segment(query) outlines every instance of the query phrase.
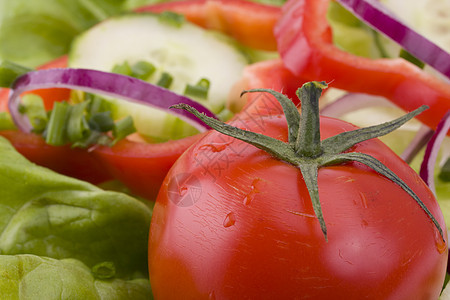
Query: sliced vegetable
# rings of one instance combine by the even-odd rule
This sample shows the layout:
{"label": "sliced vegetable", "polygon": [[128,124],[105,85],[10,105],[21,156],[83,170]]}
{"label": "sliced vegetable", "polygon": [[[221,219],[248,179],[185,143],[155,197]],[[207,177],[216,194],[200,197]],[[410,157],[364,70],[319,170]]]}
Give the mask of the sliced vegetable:
{"label": "sliced vegetable", "polygon": [[446,76],[450,79],[450,54],[437,45],[408,26],[397,17],[385,6],[381,2],[374,0],[362,0],[358,1],[346,0],[336,0],[355,15],[368,24],[389,37],[399,44],[416,58],[428,64]]}
{"label": "sliced vegetable", "polygon": [[[231,88],[241,75],[243,69],[249,62],[247,55],[243,52],[240,45],[228,36],[215,31],[206,30],[184,20],[184,16],[173,13],[165,12],[160,14],[146,13],[124,15],[112,18],[98,24],[77,37],[72,46],[69,56],[69,66],[75,68],[85,68],[116,72],[140,78],[157,85],[171,90],[179,95],[183,94],[199,102],[217,115],[223,110]],[[198,133],[195,129],[184,124],[166,112],[138,105],[134,105],[115,99],[109,99],[113,104],[113,118],[118,119],[132,114],[138,133],[150,139],[164,141]],[[209,82],[204,93],[192,93],[190,88],[203,80]],[[148,70],[144,72],[145,65]]]}
{"label": "sliced vegetable", "polygon": [[[23,115],[19,113],[18,109],[20,102],[20,96],[23,92],[45,88],[65,88],[81,90],[92,93],[97,93],[113,97],[119,97],[126,100],[156,107],[167,110],[172,105],[183,102],[197,107],[204,113],[210,116],[215,116],[210,111],[198,103],[186,97],[174,93],[170,91],[135,78],[118,74],[86,69],[71,69],[54,69],[34,71],[19,77],[13,84],[9,104],[9,108],[12,117],[16,124],[22,131],[29,132],[32,128],[28,119]],[[205,131],[206,127],[201,125],[190,115],[186,113],[178,116],[188,121],[201,131]]]}
{"label": "sliced vegetable", "polygon": [[327,18],[327,11],[330,0],[291,0],[283,8],[283,14],[275,30],[280,53],[287,68],[296,75],[311,80],[323,80],[330,83],[332,87],[354,92],[383,96],[391,101],[406,111],[411,111],[423,103],[431,108],[417,117],[432,129],[436,128],[438,122],[450,108],[450,84],[422,70],[403,59],[372,59],[356,56],[338,49],[332,42],[332,33]]}
{"label": "sliced vegetable", "polygon": [[146,6],[137,9],[138,12],[154,12],[173,11],[184,15],[190,21],[204,28],[216,30],[226,33],[240,42],[247,46],[259,49],[273,51],[277,50],[277,44],[273,34],[273,29],[281,13],[280,7],[260,4],[242,0],[189,0],[185,1],[178,1]]}
{"label": "sliced vegetable", "polygon": [[433,192],[436,193],[434,180],[435,174],[434,172],[436,164],[438,153],[441,145],[444,139],[447,135],[450,129],[450,109],[440,121],[434,134],[431,138],[426,148],[424,158],[420,170],[420,174],[421,178],[425,181]]}

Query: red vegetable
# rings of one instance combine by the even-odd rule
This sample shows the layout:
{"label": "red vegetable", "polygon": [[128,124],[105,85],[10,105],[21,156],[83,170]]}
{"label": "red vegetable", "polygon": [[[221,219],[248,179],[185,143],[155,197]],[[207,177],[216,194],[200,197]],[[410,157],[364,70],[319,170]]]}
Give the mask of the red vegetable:
{"label": "red vegetable", "polygon": [[[318,171],[318,192],[326,230],[320,224],[315,206],[311,202],[311,192],[307,187],[299,168],[240,140],[211,131],[186,151],[172,167],[161,188],[153,213],[149,246],[149,267],[152,290],[156,299],[420,299],[437,299],[445,277],[447,258],[447,249],[444,219],[438,205],[431,192],[412,169],[376,138],[353,145],[344,155],[360,152],[375,157],[397,174],[419,197],[444,230],[442,236],[428,217],[410,195],[385,177],[359,163],[353,162],[321,167]],[[245,130],[264,134],[283,142],[291,142],[291,132],[286,125],[286,118],[279,114],[270,114],[263,117],[242,111],[236,121],[229,123]],[[321,117],[320,124],[322,141],[337,134],[354,130],[355,126],[336,119]]]}
{"label": "red vegetable", "polygon": [[260,4],[242,0],[189,0],[177,2],[168,2],[154,5],[144,6],[136,11],[141,12],[149,11],[156,12],[160,12],[170,10],[185,15],[188,20],[198,25],[208,29],[218,30],[231,36],[245,45],[251,47],[264,50],[276,50],[277,46],[275,38],[273,34],[273,29],[281,13],[280,7]]}
{"label": "red vegetable", "polygon": [[425,63],[431,66],[449,78],[450,78],[450,54],[405,24],[391,12],[381,3],[375,0],[361,0],[357,1],[351,0],[339,0],[337,1],[349,10],[360,19],[392,39],[405,49],[415,57]]}
{"label": "red vegetable", "polygon": [[283,8],[283,14],[275,30],[279,51],[287,68],[294,74],[310,80],[323,80],[332,83],[333,87],[355,92],[384,96],[406,111],[410,111],[422,104],[426,104],[431,108],[417,118],[434,130],[444,113],[450,109],[450,85],[427,73],[410,63],[402,59],[381,59],[373,60],[352,55],[337,48],[332,41],[332,32],[327,20],[327,11],[330,0],[290,0]]}

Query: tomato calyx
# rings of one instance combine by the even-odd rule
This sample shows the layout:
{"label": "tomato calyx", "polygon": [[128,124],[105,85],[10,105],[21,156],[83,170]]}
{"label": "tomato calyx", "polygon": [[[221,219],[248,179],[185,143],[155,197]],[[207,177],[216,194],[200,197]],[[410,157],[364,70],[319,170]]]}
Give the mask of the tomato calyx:
{"label": "tomato calyx", "polygon": [[424,105],[409,113],[397,119],[377,125],[346,132],[321,140],[320,133],[319,98],[322,92],[328,85],[324,82],[306,82],[296,93],[301,103],[301,114],[293,102],[284,94],[268,89],[254,89],[242,92],[242,94],[253,92],[267,92],[274,96],[281,105],[288,125],[288,143],[265,135],[241,129],[206,116],[188,105],[183,103],[172,106],[172,108],[183,109],[193,114],[210,127],[221,133],[249,143],[283,161],[293,165],[300,170],[308,190],[312,202],[313,208],[325,238],[328,241],[327,229],[319,198],[318,183],[318,169],[322,167],[341,164],[354,161],[364,164],[393,182],[399,186],[412,197],[433,222],[440,234],[441,238],[445,241],[442,228],[429,210],[413,190],[391,170],[377,159],[365,153],[353,152],[345,152],[355,145],[364,141],[382,136],[393,131],[428,108]]}

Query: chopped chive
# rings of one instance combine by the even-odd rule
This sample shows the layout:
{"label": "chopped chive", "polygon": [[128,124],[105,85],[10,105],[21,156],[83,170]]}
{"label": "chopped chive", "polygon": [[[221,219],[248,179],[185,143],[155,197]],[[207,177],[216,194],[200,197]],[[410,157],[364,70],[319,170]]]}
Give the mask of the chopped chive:
{"label": "chopped chive", "polygon": [[113,129],[114,127],[114,122],[111,116],[111,111],[106,111],[102,112],[98,112],[94,114],[88,119],[88,123],[90,128],[95,131],[103,132],[107,132]]}
{"label": "chopped chive", "polygon": [[91,145],[97,144],[97,143],[103,134],[101,132],[97,131],[89,131],[87,135],[84,138],[73,143],[72,143],[71,147],[74,148],[78,147],[81,148],[86,148],[90,146]]}
{"label": "chopped chive", "polygon": [[72,106],[70,110],[70,114],[67,123],[67,136],[70,142],[73,142],[84,139],[88,135],[90,130],[89,125],[86,120],[85,113],[86,108],[89,102],[83,102]]}
{"label": "chopped chive", "polygon": [[30,122],[33,127],[33,132],[40,133],[44,131],[47,125],[48,121],[48,116],[44,106],[43,100],[40,96],[33,94],[27,94],[21,98],[22,102],[19,108],[19,113],[26,114]]}
{"label": "chopped chive", "polygon": [[9,113],[4,111],[2,112],[0,112],[0,130],[5,130],[16,129],[16,127]]}
{"label": "chopped chive", "polygon": [[158,80],[157,85],[160,86],[164,88],[169,88],[172,83],[173,79],[173,78],[169,73],[165,72],[164,71],[161,75],[160,79]]}
{"label": "chopped chive", "polygon": [[130,66],[127,61],[126,61],[121,64],[117,64],[113,66],[112,71],[112,73],[123,74],[121,75],[126,75],[130,76],[132,73],[131,67]]}
{"label": "chopped chive", "polygon": [[156,67],[152,64],[148,62],[144,61],[139,61],[131,66],[131,76],[142,80],[146,80],[156,71]]}
{"label": "chopped chive", "polygon": [[45,135],[46,143],[52,145],[57,146],[66,144],[66,121],[69,114],[70,107],[67,102],[55,102],[53,109],[51,112],[47,126]]}
{"label": "chopped chive", "polygon": [[190,96],[199,98],[203,99],[207,99],[208,93],[210,86],[210,81],[207,79],[203,78],[199,80],[199,81],[196,85],[192,85],[188,84],[186,85],[184,93],[186,96]]}
{"label": "chopped chive", "polygon": [[168,11],[164,11],[159,14],[158,19],[160,22],[179,28],[182,26],[185,21],[185,16],[174,12]]}
{"label": "chopped chive", "polygon": [[32,70],[26,67],[14,63],[7,60],[0,60],[0,87],[6,87],[6,88],[10,87],[12,83],[16,80],[16,78]]}
{"label": "chopped chive", "polygon": [[110,111],[111,109],[111,104],[107,101],[96,95],[92,94],[86,94],[85,97],[85,101],[89,101],[89,104],[87,109],[89,115],[93,115],[100,112]]}
{"label": "chopped chive", "polygon": [[450,182],[450,157],[445,163],[440,172],[438,176],[440,180],[444,181],[445,182]]}
{"label": "chopped chive", "polygon": [[406,60],[422,69],[424,68],[425,64],[414,56],[409,52],[402,48],[400,51],[399,56],[400,57]]}
{"label": "chopped chive", "polygon": [[120,140],[133,133],[137,131],[134,125],[133,119],[129,116],[126,117],[116,122],[114,127],[113,130],[113,135],[115,139],[114,139],[113,143],[115,143]]}

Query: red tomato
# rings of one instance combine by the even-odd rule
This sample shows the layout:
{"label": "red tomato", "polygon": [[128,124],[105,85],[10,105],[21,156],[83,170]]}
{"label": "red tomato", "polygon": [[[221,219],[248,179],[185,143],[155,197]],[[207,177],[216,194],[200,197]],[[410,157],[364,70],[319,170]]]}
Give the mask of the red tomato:
{"label": "red tomato", "polygon": [[[318,184],[323,213],[328,230],[328,242],[325,240],[300,171],[295,167],[276,159],[265,152],[236,139],[211,131],[191,147],[178,159],[163,183],[153,213],[149,246],[149,267],[152,289],[156,299],[424,299],[437,299],[445,277],[448,250],[437,229],[417,203],[398,186],[369,168],[358,163],[348,163],[319,169]],[[353,146],[350,151],[366,153],[381,161],[409,185],[429,209],[446,233],[443,216],[433,195],[416,173],[386,146],[377,139],[372,139]],[[252,116],[241,114],[234,122],[235,126],[287,141],[286,119],[282,115]],[[354,126],[339,120],[322,117],[321,122],[322,139],[354,129]]]}

